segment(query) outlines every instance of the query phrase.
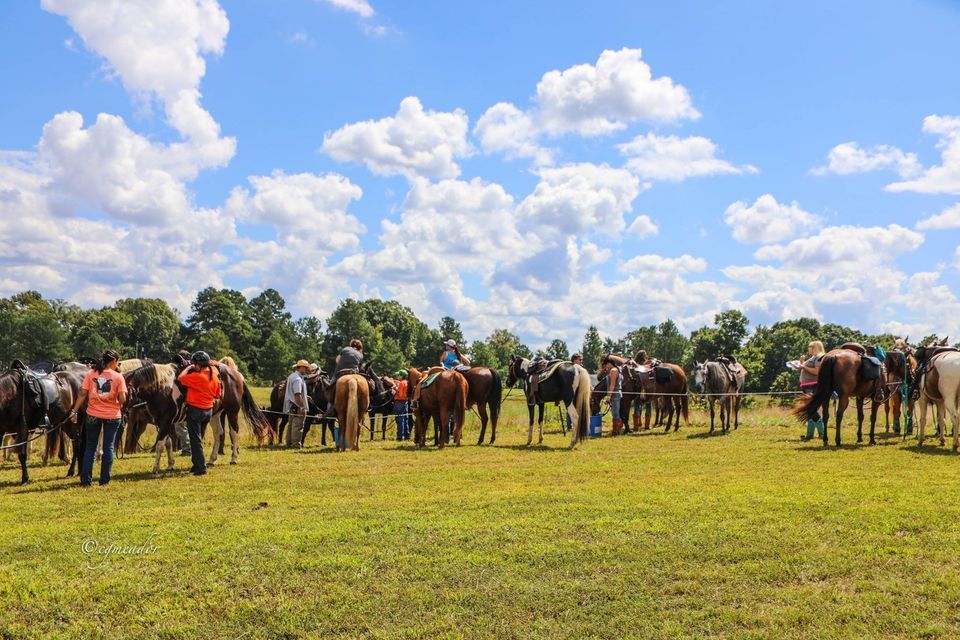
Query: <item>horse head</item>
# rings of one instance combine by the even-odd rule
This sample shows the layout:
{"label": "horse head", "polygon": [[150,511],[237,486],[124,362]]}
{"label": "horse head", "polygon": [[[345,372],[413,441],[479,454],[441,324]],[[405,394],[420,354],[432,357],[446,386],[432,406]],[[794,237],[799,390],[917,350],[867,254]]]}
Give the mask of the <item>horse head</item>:
{"label": "horse head", "polygon": [[692,386],[695,388],[698,393],[702,393],[705,387],[707,376],[707,362],[702,362],[695,361],[694,365]]}
{"label": "horse head", "polygon": [[523,365],[525,359],[518,355],[512,355],[508,368],[507,387],[513,387],[518,381],[527,379],[527,373]]}

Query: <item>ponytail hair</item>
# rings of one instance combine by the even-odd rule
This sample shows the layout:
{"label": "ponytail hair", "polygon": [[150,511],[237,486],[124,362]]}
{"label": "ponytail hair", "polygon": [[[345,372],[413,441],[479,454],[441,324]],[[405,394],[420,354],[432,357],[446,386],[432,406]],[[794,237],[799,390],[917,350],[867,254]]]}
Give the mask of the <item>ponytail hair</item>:
{"label": "ponytail hair", "polygon": [[111,349],[107,349],[101,356],[94,365],[94,369],[101,374],[108,364],[113,361],[118,361],[120,357],[119,353],[115,350]]}

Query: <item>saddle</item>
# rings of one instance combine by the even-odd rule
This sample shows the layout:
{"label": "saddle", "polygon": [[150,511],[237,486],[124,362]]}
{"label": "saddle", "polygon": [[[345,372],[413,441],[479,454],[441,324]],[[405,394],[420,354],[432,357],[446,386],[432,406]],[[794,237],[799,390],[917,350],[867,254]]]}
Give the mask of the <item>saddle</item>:
{"label": "saddle", "polygon": [[39,411],[45,420],[50,408],[58,399],[57,380],[50,374],[42,371],[38,371],[28,367],[21,360],[14,360],[10,368],[23,372],[24,393],[27,404]]}
{"label": "saddle", "polygon": [[550,377],[564,361],[557,359],[552,360],[536,360],[532,363],[529,373],[527,388],[527,398],[530,405],[536,404],[536,395],[539,384]]}
{"label": "saddle", "polygon": [[728,376],[730,382],[733,384],[737,384],[737,375],[743,371],[742,365],[732,356],[721,356],[715,360],[722,365]]}
{"label": "saddle", "polygon": [[675,373],[672,368],[659,365],[654,365],[654,375],[655,381],[659,384],[667,384],[671,382]]}
{"label": "saddle", "polygon": [[841,345],[840,349],[849,350],[859,354],[861,358],[860,371],[861,377],[865,380],[876,380],[881,377],[883,370],[883,364],[882,360],[886,358],[886,353],[880,346],[865,346],[856,342],[848,342]]}

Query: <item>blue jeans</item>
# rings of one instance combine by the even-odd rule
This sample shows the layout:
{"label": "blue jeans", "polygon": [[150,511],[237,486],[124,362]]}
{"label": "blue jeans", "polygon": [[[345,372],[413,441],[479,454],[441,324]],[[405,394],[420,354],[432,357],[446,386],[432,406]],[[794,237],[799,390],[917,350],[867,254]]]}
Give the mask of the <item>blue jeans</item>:
{"label": "blue jeans", "polygon": [[80,474],[81,484],[92,484],[93,466],[101,430],[103,434],[103,449],[99,482],[102,486],[110,481],[112,464],[114,459],[114,446],[117,432],[121,423],[121,419],[107,419],[91,416],[87,416],[85,423],[85,444]]}
{"label": "blue jeans", "polygon": [[203,442],[201,436],[202,430],[210,421],[212,414],[212,409],[200,409],[187,404],[186,417],[187,426],[189,437],[192,462],[192,473],[201,475],[206,473],[206,467],[203,449]]}
{"label": "blue jeans", "polygon": [[620,414],[622,397],[622,393],[614,392],[609,397],[612,416],[612,420],[620,420],[621,418]]}
{"label": "blue jeans", "polygon": [[407,440],[410,436],[410,416],[406,415],[409,411],[408,406],[408,402],[404,400],[400,400],[393,403],[393,410],[397,427],[397,440]]}

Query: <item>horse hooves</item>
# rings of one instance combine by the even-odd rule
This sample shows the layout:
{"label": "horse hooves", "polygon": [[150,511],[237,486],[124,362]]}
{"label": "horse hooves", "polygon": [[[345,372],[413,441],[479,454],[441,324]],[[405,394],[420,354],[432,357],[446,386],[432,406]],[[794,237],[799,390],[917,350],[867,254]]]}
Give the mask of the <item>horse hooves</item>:
{"label": "horse hooves", "polygon": [[230,465],[236,465],[239,463],[235,460],[231,460]]}

